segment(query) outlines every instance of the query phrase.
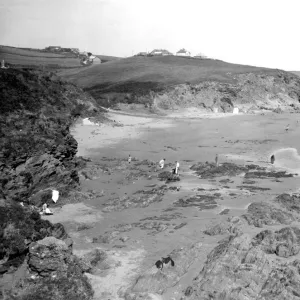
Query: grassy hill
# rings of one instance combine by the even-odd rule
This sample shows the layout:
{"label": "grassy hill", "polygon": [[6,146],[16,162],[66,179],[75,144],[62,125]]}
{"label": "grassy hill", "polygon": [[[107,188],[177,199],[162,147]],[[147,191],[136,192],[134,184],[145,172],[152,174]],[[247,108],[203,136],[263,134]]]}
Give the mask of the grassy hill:
{"label": "grassy hill", "polygon": [[99,59],[100,57],[100,59],[102,63],[116,60],[120,60],[122,58],[118,57],[105,55],[96,55]]}
{"label": "grassy hill", "polygon": [[300,71],[289,71],[292,73],[298,76],[300,76]]}
{"label": "grassy hill", "polygon": [[81,67],[80,61],[75,55],[71,54],[58,54],[49,52],[45,52],[38,50],[31,50],[12,47],[6,46],[0,46],[0,62],[4,59],[6,63],[15,67],[35,67],[44,66],[50,68],[68,68]]}
{"label": "grassy hill", "polygon": [[[300,81],[298,77],[290,73],[279,70],[243,65],[233,64],[218,60],[189,58],[170,56],[163,57],[132,57],[108,62],[104,64],[92,66],[86,69],[76,70],[62,70],[59,75],[85,89],[103,106],[113,106],[118,103],[138,103],[152,107],[152,103],[160,108],[165,109],[179,107],[189,107],[194,106],[203,108],[207,111],[212,111],[216,106],[222,111],[232,111],[232,107],[239,103],[245,111],[256,108],[273,109],[281,106],[285,108],[291,105],[297,106],[300,98]],[[283,94],[281,89],[286,90]]]}
{"label": "grassy hill", "polygon": [[79,84],[80,86],[91,90],[96,89],[115,90],[117,86],[123,85],[126,83],[152,83],[155,85],[162,85],[166,86],[184,83],[197,83],[208,80],[224,82],[232,82],[232,77],[227,73],[235,74],[251,72],[256,72],[273,73],[277,71],[273,69],[261,68],[250,66],[227,63],[223,61],[204,59],[206,60],[169,56],[163,57],[132,57],[110,62],[102,65],[94,66],[85,70],[62,72],[61,75],[67,79]]}

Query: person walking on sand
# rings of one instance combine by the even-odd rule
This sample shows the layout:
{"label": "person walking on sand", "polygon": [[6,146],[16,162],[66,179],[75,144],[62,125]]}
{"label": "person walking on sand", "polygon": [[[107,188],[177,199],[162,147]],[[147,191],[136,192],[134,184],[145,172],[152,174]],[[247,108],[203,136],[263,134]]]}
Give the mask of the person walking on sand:
{"label": "person walking on sand", "polygon": [[128,162],[130,164],[132,159],[130,154],[129,153]]}
{"label": "person walking on sand", "polygon": [[178,161],[175,161],[175,167],[174,174],[178,175],[178,172],[180,165]]}
{"label": "person walking on sand", "polygon": [[160,160],[159,163],[160,168],[163,169],[164,167],[165,162],[165,158],[164,158]]}
{"label": "person walking on sand", "polygon": [[220,166],[219,165],[218,158],[219,160],[218,155],[217,153],[215,159],[216,167]]}
{"label": "person walking on sand", "polygon": [[274,165],[275,159],[275,158],[274,154],[273,154],[270,159],[272,165],[273,163]]}

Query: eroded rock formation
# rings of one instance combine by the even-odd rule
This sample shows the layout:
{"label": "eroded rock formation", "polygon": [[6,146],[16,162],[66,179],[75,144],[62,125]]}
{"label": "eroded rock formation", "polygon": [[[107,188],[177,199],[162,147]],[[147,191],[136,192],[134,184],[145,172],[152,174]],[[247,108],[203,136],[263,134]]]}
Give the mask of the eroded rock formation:
{"label": "eroded rock formation", "polygon": [[[96,114],[99,110],[94,100],[73,85],[64,83],[52,73],[42,73],[38,71],[8,69],[0,71],[0,217],[0,298],[20,300],[31,299],[57,299],[88,300],[92,298],[93,292],[79,260],[72,253],[72,241],[67,235],[63,226],[59,223],[54,225],[48,221],[42,220],[37,209],[42,203],[51,201],[51,189],[58,189],[60,193],[60,205],[67,198],[70,191],[78,186],[79,179],[77,169],[83,162],[74,158],[77,151],[77,143],[70,134],[69,129],[76,117]],[[20,205],[23,201],[24,206]]]}
{"label": "eroded rock formation", "polygon": [[78,185],[78,176],[76,168],[76,162],[74,158],[77,151],[77,142],[70,134],[69,129],[75,117],[81,115],[94,114],[99,111],[94,100],[73,85],[64,83],[52,73],[45,74],[37,71],[8,69],[0,72],[0,184],[3,198],[33,204],[38,204],[49,199],[47,194],[51,188],[60,189],[65,192],[60,195],[65,196],[69,190]]}

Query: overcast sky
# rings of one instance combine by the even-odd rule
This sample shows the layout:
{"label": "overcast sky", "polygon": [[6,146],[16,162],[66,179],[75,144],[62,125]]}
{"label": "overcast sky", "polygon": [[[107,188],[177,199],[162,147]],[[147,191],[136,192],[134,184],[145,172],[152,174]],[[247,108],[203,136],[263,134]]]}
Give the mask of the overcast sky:
{"label": "overcast sky", "polygon": [[191,51],[194,55],[200,52],[212,57],[230,62],[291,70],[300,70],[300,39],[299,28],[300,0],[0,0],[0,44],[14,46],[43,48],[50,45],[59,45],[65,47],[74,47],[90,51],[95,54],[102,54],[118,56],[128,56],[141,51],[149,51],[155,48],[165,48],[172,52],[176,52],[183,47]]}

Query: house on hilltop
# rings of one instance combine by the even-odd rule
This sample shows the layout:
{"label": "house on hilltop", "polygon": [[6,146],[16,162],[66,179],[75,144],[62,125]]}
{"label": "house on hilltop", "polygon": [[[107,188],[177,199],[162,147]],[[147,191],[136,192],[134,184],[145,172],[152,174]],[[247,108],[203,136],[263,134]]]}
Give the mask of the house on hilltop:
{"label": "house on hilltop", "polygon": [[61,46],[49,46],[45,48],[45,50],[50,51],[60,51],[61,50]]}
{"label": "house on hilltop", "polygon": [[151,53],[150,51],[150,55],[153,56],[164,56],[173,55],[172,53],[167,50],[163,49],[154,49]]}
{"label": "house on hilltop", "polygon": [[134,56],[147,56],[148,55],[147,52],[139,52],[139,53]]}
{"label": "house on hilltop", "polygon": [[207,59],[209,58],[205,55],[201,53],[199,53],[195,56],[194,57],[194,58],[203,59]]}
{"label": "house on hilltop", "polygon": [[191,56],[191,52],[187,51],[187,50],[183,48],[179,50],[176,54],[176,56],[180,56],[189,57]]}

